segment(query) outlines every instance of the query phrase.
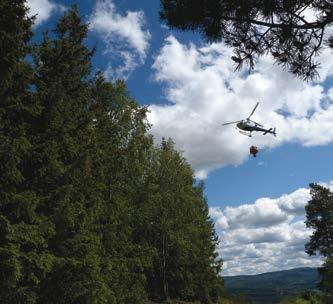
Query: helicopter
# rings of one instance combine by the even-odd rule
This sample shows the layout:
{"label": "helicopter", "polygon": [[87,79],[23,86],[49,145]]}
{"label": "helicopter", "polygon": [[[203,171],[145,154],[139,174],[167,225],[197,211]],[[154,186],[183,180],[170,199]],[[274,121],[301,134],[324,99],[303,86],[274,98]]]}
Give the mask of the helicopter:
{"label": "helicopter", "polygon": [[236,124],[237,128],[240,129],[240,133],[247,136],[252,137],[252,132],[254,131],[263,132],[263,135],[270,134],[276,136],[276,128],[273,128],[265,129],[264,126],[250,119],[256,110],[259,104],[259,102],[257,102],[250,115],[245,119],[237,121],[222,124],[222,126],[233,124]]}

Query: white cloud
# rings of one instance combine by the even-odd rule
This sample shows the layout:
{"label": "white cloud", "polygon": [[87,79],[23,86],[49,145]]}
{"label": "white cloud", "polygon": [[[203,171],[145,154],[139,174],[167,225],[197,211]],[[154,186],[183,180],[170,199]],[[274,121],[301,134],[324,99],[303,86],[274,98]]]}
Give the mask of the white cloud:
{"label": "white cloud", "polygon": [[124,64],[115,66],[110,64],[106,73],[108,76],[116,78],[117,77],[127,78],[132,71],[139,65],[144,63],[149,47],[149,43],[151,36],[149,31],[144,29],[145,25],[145,17],[143,11],[127,11],[123,17],[117,10],[112,0],[99,0],[96,4],[94,11],[90,18],[90,29],[96,31],[102,38],[106,44],[107,48],[105,53],[111,56],[116,56],[118,60],[122,60]]}
{"label": "white cloud", "polygon": [[309,189],[301,188],[292,193],[288,195],[284,195],[278,199],[275,200],[280,209],[284,212],[294,215],[300,215],[304,214],[304,209],[306,204],[310,199]]}
{"label": "white cloud", "polygon": [[27,5],[30,9],[29,15],[32,16],[36,16],[35,25],[36,26],[37,26],[46,21],[51,17],[52,13],[56,12],[57,11],[63,11],[65,8],[61,5],[55,3],[48,0],[27,0]]}
{"label": "white cloud", "polygon": [[[305,219],[305,206],[310,198],[309,189],[301,188],[289,194],[285,194],[280,197],[275,199],[269,198],[263,198],[257,199],[253,204],[244,204],[237,207],[227,207],[223,209],[220,207],[210,207],[210,215],[216,223],[216,230],[221,242],[219,252],[224,261],[223,275],[255,274],[265,272],[306,266],[313,267],[319,266],[322,262],[320,257],[309,257],[304,250],[304,246],[312,233],[311,229],[306,228],[304,221]],[[323,185],[332,185],[332,182]]]}
{"label": "white cloud", "polygon": [[[249,154],[249,147],[254,144],[260,148],[273,148],[288,142],[297,142],[305,146],[325,145],[333,141],[333,95],[332,90],[326,91],[324,85],[325,80],[333,73],[333,58],[329,50],[324,50],[320,58],[322,62],[321,78],[317,82],[311,83],[303,82],[273,63],[271,57],[262,57],[256,66],[255,70],[249,75],[243,71],[235,73],[233,63],[231,59],[232,51],[221,43],[199,47],[193,44],[183,45],[174,36],[168,36],[153,65],[155,80],[164,83],[166,87],[166,96],[170,104],[166,105],[151,104],[148,119],[153,125],[151,130],[157,141],[162,137],[172,137],[175,141],[178,149],[184,151],[184,155],[196,170],[197,177],[205,178],[210,170],[216,169],[226,165],[238,165],[245,161]],[[252,118],[268,127],[277,127],[277,138],[269,135],[256,134],[251,138],[240,135],[233,126],[221,126],[222,123],[241,119],[247,117],[258,100],[261,104]]]}

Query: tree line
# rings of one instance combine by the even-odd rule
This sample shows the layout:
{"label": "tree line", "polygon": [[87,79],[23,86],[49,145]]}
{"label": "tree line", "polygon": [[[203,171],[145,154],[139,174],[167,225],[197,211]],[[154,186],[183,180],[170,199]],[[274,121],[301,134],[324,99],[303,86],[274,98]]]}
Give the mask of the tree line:
{"label": "tree line", "polygon": [[0,252],[0,303],[46,303],[68,304],[73,303],[145,303],[149,300],[162,301],[172,298],[184,301],[216,302],[225,294],[220,273],[222,262],[217,255],[218,242],[203,191],[203,184],[195,182],[192,169],[170,140],[164,139],[157,147],[153,142],[146,117],[147,108],[139,105],[130,95],[123,80],[110,82],[100,73],[93,74],[91,66],[94,50],[85,45],[88,29],[74,6],[61,18],[53,32],[45,33],[40,44],[31,44],[33,18],[28,17],[28,10],[24,0],[3,0],[0,4]]}

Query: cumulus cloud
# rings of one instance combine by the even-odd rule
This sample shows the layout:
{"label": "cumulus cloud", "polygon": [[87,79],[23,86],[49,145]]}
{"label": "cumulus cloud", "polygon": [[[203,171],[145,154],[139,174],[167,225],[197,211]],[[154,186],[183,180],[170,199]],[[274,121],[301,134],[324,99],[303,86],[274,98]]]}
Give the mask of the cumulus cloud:
{"label": "cumulus cloud", "polygon": [[[248,148],[253,144],[263,148],[273,148],[288,142],[296,142],[306,146],[325,145],[333,141],[333,92],[325,90],[325,80],[333,73],[333,58],[329,50],[324,50],[320,58],[322,62],[321,76],[319,80],[313,83],[307,83],[303,82],[273,63],[273,59],[267,56],[261,58],[253,72],[249,74],[245,71],[235,72],[233,63],[231,59],[232,51],[221,43],[209,44],[200,47],[194,44],[185,45],[181,43],[173,36],[169,35],[155,60],[153,67],[155,80],[166,85],[166,98],[170,101],[168,105],[153,104],[149,107],[151,112],[148,117],[153,126],[151,131],[157,140],[164,136],[172,137],[175,141],[179,150],[184,151],[184,155],[196,170],[197,177],[205,178],[209,171],[228,165],[239,165],[248,158]],[[269,135],[254,134],[252,138],[240,135],[234,126],[220,126],[223,123],[246,118],[258,100],[260,105],[252,118],[268,127],[277,127],[277,138]]]}
{"label": "cumulus cloud", "polygon": [[284,195],[281,197],[275,200],[276,203],[283,212],[288,213],[294,215],[303,215],[304,213],[304,209],[306,204],[310,199],[309,189],[301,188],[292,193],[288,195]]}
{"label": "cumulus cloud", "polygon": [[[106,75],[112,78],[127,78],[132,71],[139,65],[144,63],[149,47],[149,43],[151,36],[149,31],[144,29],[145,27],[145,17],[143,11],[127,11],[125,15],[118,13],[115,5],[112,0],[98,0],[90,19],[90,29],[97,32],[102,38],[106,44],[107,50],[104,52],[109,55],[112,62],[109,66],[106,72]],[[124,63],[120,65],[115,65],[118,60]]]}
{"label": "cumulus cloud", "polygon": [[[313,232],[305,226],[305,206],[310,198],[309,189],[301,188],[289,194],[285,194],[278,198],[263,198],[257,199],[253,204],[244,204],[237,207],[227,207],[223,209],[220,207],[210,207],[210,215],[215,222],[216,231],[220,239],[220,244],[219,253],[224,261],[223,275],[257,274],[265,272],[298,267],[316,267],[322,264],[320,257],[309,257],[304,251],[304,246]],[[323,184],[323,185],[332,186],[332,182]]]}
{"label": "cumulus cloud", "polygon": [[258,200],[253,204],[242,205],[236,208],[228,207],[226,208],[225,213],[228,220],[228,225],[230,228],[247,227],[265,227],[284,222],[288,220],[288,215],[282,211],[274,201],[266,198]]}
{"label": "cumulus cloud", "polygon": [[29,15],[32,16],[36,16],[35,22],[35,26],[37,26],[46,21],[51,17],[52,13],[56,12],[57,11],[63,11],[65,8],[61,5],[55,3],[48,0],[27,0],[27,5],[30,9]]}

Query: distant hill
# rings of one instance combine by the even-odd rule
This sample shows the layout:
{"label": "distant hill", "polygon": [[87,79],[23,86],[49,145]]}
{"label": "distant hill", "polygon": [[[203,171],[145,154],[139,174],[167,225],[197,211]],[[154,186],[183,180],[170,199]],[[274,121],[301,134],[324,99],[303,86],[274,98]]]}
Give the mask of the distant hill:
{"label": "distant hill", "polygon": [[250,303],[261,304],[272,304],[279,303],[281,299],[288,297],[292,297],[300,295],[305,291],[316,290],[319,282],[319,276],[316,268],[298,268],[284,271],[272,272],[256,275],[249,275],[224,277],[225,285],[229,294],[233,295],[238,294],[242,294]]}

